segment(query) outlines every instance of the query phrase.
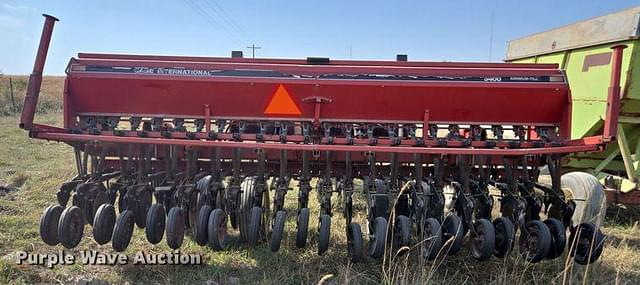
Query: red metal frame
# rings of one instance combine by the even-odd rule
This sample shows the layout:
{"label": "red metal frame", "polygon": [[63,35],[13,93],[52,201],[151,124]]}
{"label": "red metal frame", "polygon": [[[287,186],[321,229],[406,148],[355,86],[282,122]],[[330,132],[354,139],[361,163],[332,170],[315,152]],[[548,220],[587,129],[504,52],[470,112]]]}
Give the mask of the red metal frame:
{"label": "red metal frame", "polygon": [[620,97],[621,85],[620,87],[623,54],[623,50],[628,46],[625,45],[617,45],[612,48],[613,52],[612,59],[612,65],[610,85],[608,89],[608,95],[603,136],[606,138],[613,138],[617,136],[618,121],[618,117],[620,105]]}
{"label": "red metal frame", "polygon": [[[81,54],[70,62],[64,91],[65,129],[33,124],[39,84],[55,18],[45,15],[46,20],[19,127],[29,130],[31,137],[66,142],[93,142],[216,147],[279,149],[317,151],[485,155],[523,155],[597,151],[614,136],[619,88],[620,61],[623,47],[614,47],[614,64],[604,136],[569,141],[571,100],[569,89],[557,64],[448,63],[375,61],[330,61],[324,64],[288,59],[253,59],[94,54]],[[364,139],[355,139],[350,146],[346,139],[338,138],[332,142],[323,140],[318,144],[302,144],[304,137],[297,135],[287,136],[287,143],[277,143],[277,136],[267,138],[264,142],[257,142],[254,135],[246,134],[241,139],[254,142],[234,142],[228,133],[210,140],[207,133],[199,133],[189,140],[184,133],[173,134],[171,138],[164,138],[160,132],[149,132],[142,138],[135,132],[111,134],[70,133],[77,126],[78,116],[128,116],[206,119],[206,131],[211,130],[211,119],[270,121],[288,120],[313,122],[317,129],[322,122],[393,123],[423,124],[424,141],[418,147],[414,141],[404,140],[396,146],[391,140],[382,139],[374,146]],[[521,142],[516,147],[506,142],[473,141],[470,145],[450,139],[443,148],[441,141],[424,136],[428,124],[475,124],[535,126],[551,126],[560,128],[554,143]],[[292,98],[300,106],[302,116],[270,117],[263,113],[265,104],[279,84],[285,84]],[[207,72],[229,71],[241,73],[229,75],[195,76],[156,74],[139,74],[130,70],[163,68],[174,70],[192,69]],[[502,77],[528,80],[535,77],[551,79],[544,82],[493,82]],[[263,75],[259,72],[270,72],[278,76]],[[246,75],[245,71],[254,71],[258,75]]]}
{"label": "red metal frame", "polygon": [[49,15],[43,14],[45,20],[33,69],[32,73],[30,76],[20,121],[20,128],[27,129],[31,129],[36,109],[40,89],[42,81],[42,74],[55,22],[59,19]]}
{"label": "red metal frame", "polygon": [[[303,65],[308,64],[307,60],[301,59],[258,58],[238,58],[216,57],[178,56],[146,55],[118,54],[100,53],[78,53],[77,57],[81,59],[97,59],[120,60],[136,60],[169,61],[196,62],[237,62],[271,64],[288,64]],[[413,61],[391,61],[377,60],[373,61],[355,60],[332,60],[325,65],[348,65],[371,66],[401,66],[424,67],[445,67],[468,68],[504,68],[505,64],[501,63],[467,62],[435,62]],[[509,66],[515,68],[538,69],[558,69],[558,64],[552,63],[543,64],[517,63],[510,63]]]}

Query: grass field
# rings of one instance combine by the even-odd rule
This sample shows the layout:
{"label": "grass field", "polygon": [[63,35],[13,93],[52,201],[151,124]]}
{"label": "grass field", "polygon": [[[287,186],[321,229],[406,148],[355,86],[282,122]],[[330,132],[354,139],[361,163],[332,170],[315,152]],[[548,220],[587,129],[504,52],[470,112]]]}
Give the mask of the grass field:
{"label": "grass field", "polygon": [[[18,115],[7,92],[8,79],[6,75],[0,79],[0,128],[0,283],[105,283],[139,283],[248,284],[252,283],[275,284],[327,283],[332,284],[396,283],[403,284],[427,283],[442,284],[568,284],[577,283],[600,284],[640,284],[640,227],[637,222],[637,215],[619,215],[619,211],[611,211],[603,228],[607,238],[605,249],[601,259],[588,267],[575,265],[565,258],[533,264],[525,263],[515,251],[505,259],[492,258],[489,262],[477,263],[466,248],[454,256],[439,259],[434,262],[425,262],[419,259],[417,249],[412,249],[409,254],[378,261],[369,259],[357,264],[350,264],[347,254],[344,221],[336,208],[332,230],[331,248],[323,257],[317,256],[317,205],[315,197],[311,197],[310,241],[305,249],[295,248],[295,190],[288,193],[286,207],[290,210],[281,252],[271,253],[267,244],[262,244],[254,248],[248,248],[236,242],[238,232],[232,231],[233,240],[230,248],[223,252],[215,252],[208,248],[198,246],[187,237],[180,252],[201,254],[205,264],[197,266],[175,265],[149,265],[145,266],[123,265],[113,266],[61,265],[50,269],[44,266],[16,265],[16,252],[20,250],[35,253],[57,253],[63,246],[49,247],[39,239],[38,224],[42,210],[55,201],[55,193],[62,182],[74,176],[73,155],[70,147],[63,144],[29,139],[27,133],[17,128]],[[61,126],[61,103],[62,78],[48,77],[43,84],[42,107],[36,121]],[[164,241],[154,246],[147,244],[142,230],[136,229],[131,244],[126,252],[130,257],[139,251],[160,253],[171,251]],[[99,246],[91,237],[91,229],[87,225],[82,243],[70,253],[89,248],[103,252],[112,252],[110,244]],[[19,105],[23,97],[26,77],[14,77],[14,92]],[[356,211],[364,214],[365,203],[362,196],[356,196]],[[356,219],[365,228],[364,218],[361,214]]]}

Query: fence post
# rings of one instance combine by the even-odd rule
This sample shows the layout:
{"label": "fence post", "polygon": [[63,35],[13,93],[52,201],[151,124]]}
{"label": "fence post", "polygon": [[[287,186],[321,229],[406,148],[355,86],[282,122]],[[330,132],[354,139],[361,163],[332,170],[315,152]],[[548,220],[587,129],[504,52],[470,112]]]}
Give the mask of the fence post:
{"label": "fence post", "polygon": [[13,90],[12,79],[10,76],[9,81],[10,93],[13,109],[15,111],[17,111],[17,107],[16,105]]}

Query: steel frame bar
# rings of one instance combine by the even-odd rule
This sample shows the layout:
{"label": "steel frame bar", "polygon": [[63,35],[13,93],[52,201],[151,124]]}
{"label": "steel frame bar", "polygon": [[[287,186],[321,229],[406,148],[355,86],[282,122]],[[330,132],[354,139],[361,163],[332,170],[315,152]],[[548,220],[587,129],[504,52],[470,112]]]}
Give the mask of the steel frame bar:
{"label": "steel frame bar", "polygon": [[635,183],[639,180],[636,176],[636,172],[634,168],[633,161],[629,147],[628,140],[622,125],[617,126],[617,140],[619,148],[623,161],[628,178],[631,182]]}
{"label": "steel frame bar", "polygon": [[[113,54],[105,53],[78,53],[77,57],[81,59],[138,60],[180,61],[197,62],[241,62],[258,63],[281,64],[308,64],[308,61],[303,59],[282,59],[260,58],[239,58],[217,57],[178,56],[148,55]],[[373,61],[355,60],[330,60],[329,65],[356,65],[367,66],[371,65],[378,66],[385,66],[389,65],[396,66],[437,67],[445,66],[467,68],[501,68],[506,65],[502,63],[468,62],[445,62],[401,61],[391,61],[377,60]],[[534,64],[524,63],[509,63],[509,67],[539,69],[558,69],[558,64],[542,64],[538,63]]]}
{"label": "steel frame bar", "polygon": [[227,147],[249,149],[274,149],[279,150],[284,149],[306,151],[326,151],[359,152],[401,153],[410,154],[416,153],[425,154],[456,154],[479,155],[503,155],[507,156],[561,153],[584,152],[601,150],[601,145],[593,145],[589,144],[538,148],[494,149],[468,148],[440,147],[383,146],[357,145],[329,145],[266,143],[250,142],[216,141],[154,138],[126,137],[122,137],[110,135],[100,135],[100,136],[80,134],[54,133],[38,133],[34,135],[38,138],[50,140],[67,142],[80,141],[88,142],[95,141],[118,143],[191,146],[210,147]]}

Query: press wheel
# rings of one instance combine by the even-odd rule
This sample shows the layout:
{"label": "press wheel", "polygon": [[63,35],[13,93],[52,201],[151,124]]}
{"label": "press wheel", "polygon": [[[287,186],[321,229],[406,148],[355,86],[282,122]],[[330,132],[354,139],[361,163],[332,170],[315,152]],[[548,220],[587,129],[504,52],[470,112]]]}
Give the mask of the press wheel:
{"label": "press wheel", "polygon": [[70,249],[74,248],[78,245],[82,238],[84,229],[85,221],[84,222],[81,209],[76,206],[71,207],[67,208],[61,214],[58,226],[58,236],[61,244],[66,248]]}
{"label": "press wheel", "polygon": [[520,252],[526,260],[532,263],[538,262],[545,258],[549,250],[551,243],[550,231],[546,225],[540,221],[536,220],[532,220],[527,223],[521,232],[519,240],[519,244]]}
{"label": "press wheel", "polygon": [[347,244],[348,252],[351,257],[351,263],[358,263],[362,259],[363,253],[363,242],[361,228],[359,224],[353,222],[349,224],[347,231]]}
{"label": "press wheel", "polygon": [[148,241],[152,244],[158,244],[162,239],[164,234],[166,222],[166,213],[164,205],[156,203],[152,205],[147,214],[146,221],[145,234]]}
{"label": "press wheel", "polygon": [[93,236],[95,241],[100,245],[108,243],[111,240],[116,220],[116,215],[115,208],[110,204],[102,204],[96,211],[93,223]]}
{"label": "press wheel", "polygon": [[387,226],[387,220],[383,217],[377,217],[369,225],[370,229],[369,238],[368,249],[368,253],[372,258],[377,259],[381,258],[384,254],[386,244]]}
{"label": "press wheel", "polygon": [[320,216],[319,226],[319,230],[318,251],[318,255],[322,255],[328,250],[330,241],[331,216],[327,215],[328,214],[324,214]]}
{"label": "press wheel", "polygon": [[224,250],[226,246],[227,234],[227,216],[223,209],[214,209],[210,214],[208,221],[208,241],[210,246],[215,250]]}
{"label": "press wheel", "polygon": [[444,246],[448,248],[446,251],[447,255],[451,255],[455,254],[461,250],[462,246],[464,233],[463,232],[463,228],[461,220],[457,215],[448,215],[444,220],[442,224],[443,240]]}
{"label": "press wheel", "polygon": [[495,249],[495,233],[493,224],[489,220],[485,219],[478,219],[472,224],[472,228],[470,232],[471,244],[471,248],[472,256],[476,259],[480,261],[485,261],[489,259],[492,255]]}
{"label": "press wheel", "polygon": [[271,237],[270,248],[272,252],[277,252],[280,248],[283,236],[286,219],[286,211],[281,210],[277,212],[276,211],[276,215],[273,227],[273,231]]}
{"label": "press wheel", "polygon": [[497,257],[502,258],[506,256],[511,252],[515,238],[515,228],[511,220],[506,217],[497,217],[493,222],[495,233],[495,244],[494,255]]}
{"label": "press wheel", "polygon": [[296,243],[296,247],[301,248],[305,247],[306,245],[308,233],[308,229],[310,212],[308,208],[302,208],[299,213],[297,219],[297,224]]}
{"label": "press wheel", "polygon": [[182,244],[184,239],[185,228],[185,223],[184,210],[180,207],[174,207],[170,209],[167,219],[166,230],[166,235],[167,243],[171,249],[176,249],[180,248]]}
{"label": "press wheel", "polygon": [[133,232],[135,221],[134,215],[133,211],[129,210],[125,210],[118,216],[113,232],[112,241],[112,245],[113,249],[117,252],[121,252],[125,250],[128,246],[130,242]]}
{"label": "press wheel", "polygon": [[421,253],[422,257],[428,260],[432,260],[437,257],[443,245],[443,239],[441,227],[440,223],[436,219],[432,218],[428,218],[423,221],[422,231],[421,229],[422,239],[420,242],[421,249]]}
{"label": "press wheel", "polygon": [[195,232],[195,239],[197,244],[202,246],[207,244],[208,240],[208,230],[209,218],[212,210],[211,206],[207,205],[203,205],[198,212],[196,223]]}

